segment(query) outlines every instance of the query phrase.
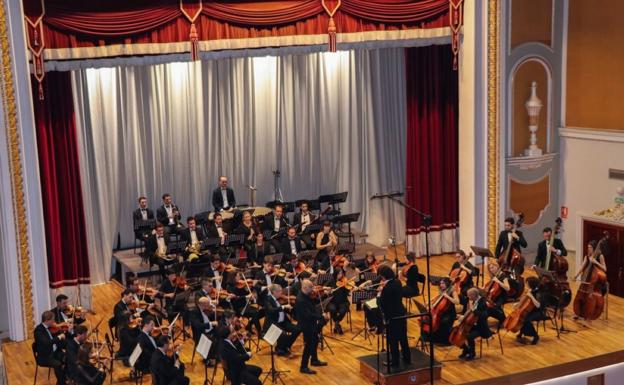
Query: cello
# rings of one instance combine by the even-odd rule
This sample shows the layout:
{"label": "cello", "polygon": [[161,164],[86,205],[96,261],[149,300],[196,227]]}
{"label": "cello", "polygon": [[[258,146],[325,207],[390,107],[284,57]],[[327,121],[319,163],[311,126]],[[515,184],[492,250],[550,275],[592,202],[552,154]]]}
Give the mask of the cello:
{"label": "cello", "polygon": [[521,299],[518,305],[505,319],[503,323],[504,328],[510,332],[518,332],[521,328],[527,315],[535,309],[535,305],[527,293]]}
{"label": "cello", "polygon": [[454,289],[454,285],[450,285],[444,292],[439,294],[433,301],[431,308],[431,323],[428,316],[425,316],[419,319],[420,326],[423,333],[431,333],[435,332],[439,329],[442,316],[449,308],[450,306],[454,306],[452,302],[447,299],[443,294],[451,295]]}
{"label": "cello", "polygon": [[466,343],[468,335],[477,321],[478,317],[476,313],[470,307],[458,325],[454,326],[449,337],[449,343],[457,347],[463,347]]}
{"label": "cello", "polygon": [[609,234],[605,230],[603,238],[598,243],[592,254],[587,256],[587,262],[581,279],[581,283],[574,299],[573,309],[576,316],[589,320],[595,320],[601,315],[604,307],[604,298],[602,292],[607,282],[607,274],[599,268],[596,268],[591,260],[596,260],[601,254],[601,249],[609,238]]}

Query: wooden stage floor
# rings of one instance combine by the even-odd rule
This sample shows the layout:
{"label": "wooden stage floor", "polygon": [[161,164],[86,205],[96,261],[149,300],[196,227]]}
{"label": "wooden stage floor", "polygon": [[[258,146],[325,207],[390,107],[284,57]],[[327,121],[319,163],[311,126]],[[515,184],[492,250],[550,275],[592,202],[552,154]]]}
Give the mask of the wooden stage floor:
{"label": "wooden stage floor", "polygon": [[[490,340],[489,345],[483,344],[483,357],[470,363],[457,360],[459,349],[452,347],[441,347],[436,349],[436,359],[443,363],[441,384],[464,384],[472,382],[486,384],[522,384],[554,377],[591,367],[609,365],[613,360],[622,361],[624,342],[624,299],[611,295],[608,306],[608,321],[602,318],[585,326],[573,321],[570,315],[566,315],[565,326],[576,332],[563,334],[558,340],[555,330],[548,324],[545,332],[540,326],[541,339],[539,345],[519,345],[512,334],[502,333],[504,356],[500,352],[498,339]],[[363,327],[363,314],[352,306],[353,332],[350,332],[345,319],[342,324],[346,334],[342,336],[328,335],[328,341],[333,353],[327,348],[319,353],[321,359],[329,362],[329,366],[321,368],[315,376],[301,375],[298,370],[302,346],[301,337],[293,347],[294,356],[288,359],[278,358],[275,365],[281,370],[291,370],[284,377],[285,384],[326,384],[330,385],[363,384],[368,383],[359,373],[357,357],[370,354],[376,350],[375,337],[370,343],[359,336],[352,342],[352,334]],[[4,344],[4,358],[10,385],[29,384],[33,382],[35,366],[31,351],[31,341]],[[93,287],[95,314],[88,317],[95,323],[102,317],[110,317],[114,303],[118,300],[121,288],[116,282]],[[202,384],[204,379],[204,368],[197,358],[194,365],[190,365],[193,346],[191,341],[187,340],[182,351],[182,359],[186,364],[186,372],[193,384]],[[445,275],[453,262],[452,256],[435,256],[431,262],[432,274]],[[268,346],[263,342],[261,351],[255,354],[251,361],[266,370],[270,369],[270,358]],[[129,369],[116,365],[113,384],[134,384],[127,379]],[[53,373],[47,381],[47,369],[39,371],[38,384],[55,384]],[[413,318],[409,327],[412,345],[416,343],[420,331]],[[418,260],[420,271],[425,271],[425,260]],[[221,384],[222,372],[219,368],[216,384]],[[578,286],[573,283],[573,291]],[[151,382],[147,378],[144,383]]]}

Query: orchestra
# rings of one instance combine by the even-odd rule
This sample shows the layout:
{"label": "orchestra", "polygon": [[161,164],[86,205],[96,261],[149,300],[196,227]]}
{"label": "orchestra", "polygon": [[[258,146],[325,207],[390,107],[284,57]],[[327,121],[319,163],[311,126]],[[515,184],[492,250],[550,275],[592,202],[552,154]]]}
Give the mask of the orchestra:
{"label": "orchestra", "polygon": [[[496,258],[487,258],[482,266],[487,274],[485,282],[474,284],[479,273],[470,254],[458,249],[447,274],[430,283],[439,287],[431,300],[431,309],[417,297],[422,294],[419,285],[428,279],[419,270],[416,253],[406,253],[404,261],[392,264],[369,251],[360,259],[338,252],[339,241],[330,218],[312,215],[308,201],[302,202],[291,227],[281,204],[277,204],[268,215],[253,215],[253,210],[240,211],[238,226],[231,232],[242,236],[240,242],[231,247],[225,244],[226,226],[222,213],[214,213],[212,222],[200,225],[195,217],[187,217],[185,228],[179,225],[179,210],[166,193],[154,229],[145,233],[145,252],[162,273],[160,284],[128,276],[126,288],[113,308],[109,325],[115,326],[116,356],[136,377],[150,372],[157,384],[189,384],[176,340],[187,326],[196,348],[202,335],[214,343],[203,363],[209,367],[224,363],[226,376],[234,384],[259,384],[263,368],[252,364],[253,356],[245,346],[245,340],[258,344],[273,324],[281,330],[274,352],[281,360],[293,357],[296,343],[302,334],[300,374],[315,374],[313,367],[325,366],[318,353],[323,329],[331,321],[334,338],[341,338],[345,333],[342,323],[354,304],[356,310],[364,310],[366,327],[386,335],[390,367],[408,366],[411,361],[408,333],[410,316],[402,300],[414,301],[421,315],[416,321],[423,341],[461,349],[460,360],[475,360],[475,339],[486,339],[502,329],[515,333],[518,343],[535,345],[541,340],[534,322],[545,319],[546,311],[555,298],[559,311],[569,303],[570,289],[567,280],[566,248],[557,236],[559,228],[544,227],[532,270],[524,273],[522,250],[527,244],[515,218],[507,218],[495,251]],[[38,365],[53,368],[59,385],[68,379],[77,384],[99,384],[107,374],[93,360],[94,352],[101,350],[90,341],[91,327],[87,328],[80,306],[71,306],[66,295],[58,295],[55,309],[43,313],[41,322],[34,331]],[[604,249],[605,239],[589,242],[582,264],[574,279],[581,277],[582,288],[575,299],[575,314],[579,318],[592,321],[602,310],[606,272]],[[219,211],[237,210],[232,190],[227,185],[227,178],[221,177],[212,202]],[[139,220],[153,218],[142,196],[132,218]],[[178,258],[169,259],[172,236],[185,243]],[[135,363],[130,363],[130,356],[138,345],[142,352]],[[304,231],[318,220],[321,224],[312,235]],[[207,246],[209,238],[219,239],[216,248]],[[316,254],[305,258],[304,250],[316,250]],[[178,304],[179,294],[192,299]],[[190,263],[199,267],[190,274]]]}

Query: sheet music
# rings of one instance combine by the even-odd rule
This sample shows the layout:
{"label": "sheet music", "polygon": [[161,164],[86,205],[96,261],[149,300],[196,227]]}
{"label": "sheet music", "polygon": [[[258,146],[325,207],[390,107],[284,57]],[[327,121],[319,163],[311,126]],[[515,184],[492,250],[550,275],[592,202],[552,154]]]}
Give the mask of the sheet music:
{"label": "sheet music", "polygon": [[142,352],[142,349],[139,343],[138,345],[138,342],[135,348],[129,358],[129,363],[131,367],[134,367],[136,363]]}
{"label": "sheet music", "polygon": [[281,329],[274,324],[272,324],[270,328],[268,330],[263,337],[263,338],[269,345],[274,346],[279,338],[283,332],[282,329]]}
{"label": "sheet music", "polygon": [[203,334],[202,334],[198,343],[196,350],[204,359],[207,359],[212,345],[212,341]]}
{"label": "sheet music", "polygon": [[377,298],[375,297],[365,302],[365,305],[369,307],[371,309],[375,309],[378,307]]}

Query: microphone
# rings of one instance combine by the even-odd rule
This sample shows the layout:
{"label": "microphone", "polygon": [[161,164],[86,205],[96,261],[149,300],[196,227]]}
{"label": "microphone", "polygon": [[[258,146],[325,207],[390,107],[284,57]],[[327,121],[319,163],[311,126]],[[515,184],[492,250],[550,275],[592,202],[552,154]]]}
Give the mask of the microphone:
{"label": "microphone", "polygon": [[403,192],[393,191],[391,192],[383,193],[379,193],[375,194],[370,198],[371,200],[375,199],[392,198],[400,197],[404,195],[404,193]]}

